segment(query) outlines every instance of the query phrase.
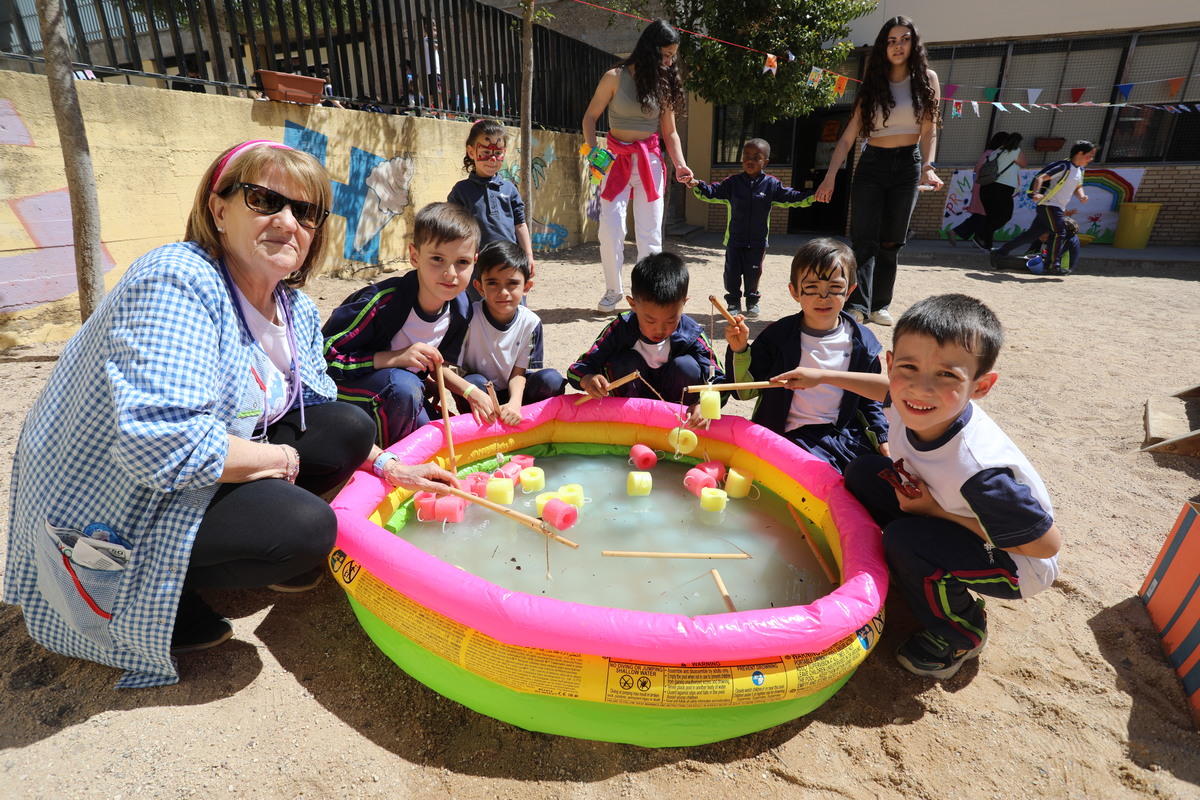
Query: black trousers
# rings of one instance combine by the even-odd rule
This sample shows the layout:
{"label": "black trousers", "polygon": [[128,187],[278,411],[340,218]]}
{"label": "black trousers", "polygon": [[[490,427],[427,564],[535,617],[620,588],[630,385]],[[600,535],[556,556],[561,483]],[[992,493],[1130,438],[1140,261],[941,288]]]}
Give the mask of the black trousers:
{"label": "black trousers", "polygon": [[281,582],[317,566],[327,556],[336,539],[336,517],[327,503],[318,496],[342,484],[366,460],[375,436],[375,424],[363,410],[346,403],[334,402],[305,407],[307,431],[301,432],[299,411],[291,412],[267,430],[269,443],[292,445],[299,453],[301,468],[295,486],[281,479],[267,479],[237,484],[222,484],[208,505],[193,545],[184,589],[217,588],[251,588]]}

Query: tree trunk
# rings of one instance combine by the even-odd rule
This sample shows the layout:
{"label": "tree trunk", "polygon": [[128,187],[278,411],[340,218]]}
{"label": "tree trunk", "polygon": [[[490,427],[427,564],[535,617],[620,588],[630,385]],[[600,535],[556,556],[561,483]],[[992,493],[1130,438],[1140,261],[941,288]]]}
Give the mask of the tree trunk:
{"label": "tree trunk", "polygon": [[54,109],[71,203],[72,221],[81,320],[85,322],[102,300],[105,292],[101,263],[99,210],[91,157],[71,66],[71,55],[61,3],[57,0],[37,0],[36,6],[41,31],[50,98]]}
{"label": "tree trunk", "polygon": [[521,178],[520,188],[525,207],[525,217],[531,229],[533,220],[532,139],[533,44],[533,35],[536,0],[523,0],[522,57],[522,76],[520,114],[521,146],[519,169]]}

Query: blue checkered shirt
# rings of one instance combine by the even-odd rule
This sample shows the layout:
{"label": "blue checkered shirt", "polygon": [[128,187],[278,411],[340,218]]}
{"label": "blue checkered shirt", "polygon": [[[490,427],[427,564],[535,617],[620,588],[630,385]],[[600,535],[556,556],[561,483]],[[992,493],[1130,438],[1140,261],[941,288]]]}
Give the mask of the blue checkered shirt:
{"label": "blue checkered shirt", "polygon": [[[224,465],[228,434],[248,438],[261,423],[263,393],[251,370],[264,370],[267,357],[243,330],[215,261],[193,242],[161,246],[135,262],[65,348],[43,392],[27,416],[16,451],[11,482],[10,535],[3,600],[22,607],[31,636],[50,650],[122,668],[118,688],[164,685],[179,681],[169,649],[173,624],[194,538]],[[104,523],[133,547],[124,572],[87,576],[95,571],[74,568],[98,605],[112,616],[107,622],[82,601],[45,530],[45,524],[82,531],[90,523]],[[318,312],[310,298],[289,289],[306,406],[333,400],[336,388],[325,372]]]}

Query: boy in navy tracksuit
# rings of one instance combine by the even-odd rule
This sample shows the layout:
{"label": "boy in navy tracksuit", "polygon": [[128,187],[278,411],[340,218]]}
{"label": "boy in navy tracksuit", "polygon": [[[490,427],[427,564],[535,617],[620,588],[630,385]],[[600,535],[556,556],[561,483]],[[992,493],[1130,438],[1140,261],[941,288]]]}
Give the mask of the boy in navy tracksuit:
{"label": "boy in navy tracksuit", "polygon": [[724,275],[725,299],[732,314],[740,313],[744,285],[746,317],[758,317],[760,293],[758,289],[769,231],[769,217],[772,206],[798,207],[807,195],[783,186],[779,179],[762,172],[769,162],[770,146],[764,139],[749,139],[743,146],[742,164],[744,171],[712,185],[698,180],[691,183],[695,196],[705,202],[722,203],[728,206],[728,217],[725,238],[726,254]]}
{"label": "boy in navy tracksuit", "polygon": [[682,402],[689,407],[688,426],[702,425],[697,393],[686,393],[686,387],[706,383],[724,383],[725,379],[703,328],[683,312],[687,299],[690,275],[681,258],[671,252],[661,252],[645,257],[635,265],[631,277],[632,295],[626,298],[633,310],[621,314],[605,327],[593,344],[568,370],[568,380],[572,386],[598,398],[608,396],[610,383],[635,371],[639,372],[641,378],[610,390],[616,396],[655,399],[660,397],[669,402]]}
{"label": "boy in navy tracksuit", "polygon": [[[1033,242],[1043,235],[1049,234],[1047,246],[1049,252],[1044,264],[1045,274],[1065,274],[1078,265],[1078,252],[1070,249],[1071,237],[1066,230],[1066,207],[1074,195],[1082,204],[1089,201],[1083,187],[1084,169],[1095,157],[1097,149],[1092,142],[1081,140],[1073,145],[1068,159],[1053,162],[1045,166],[1034,176],[1027,193],[1037,205],[1035,217],[1028,230],[990,253],[992,268],[1001,268],[1004,258],[1017,248]],[[1072,256],[1064,268],[1063,256],[1068,253]],[[1043,187],[1048,184],[1050,189],[1043,191]]]}

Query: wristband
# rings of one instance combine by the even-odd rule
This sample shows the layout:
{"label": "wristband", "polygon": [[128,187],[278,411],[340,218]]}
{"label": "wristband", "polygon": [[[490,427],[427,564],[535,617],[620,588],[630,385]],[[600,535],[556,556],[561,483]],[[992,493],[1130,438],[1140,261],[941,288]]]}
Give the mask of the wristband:
{"label": "wristband", "polygon": [[399,460],[399,458],[395,453],[388,451],[384,451],[373,463],[372,471],[379,479],[384,479],[384,471],[386,464],[393,460]]}
{"label": "wristband", "polygon": [[464,399],[467,399],[471,393],[476,387],[472,384],[468,384],[467,388],[464,391],[462,395]]}

